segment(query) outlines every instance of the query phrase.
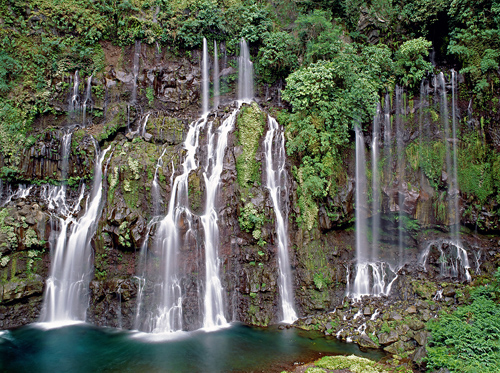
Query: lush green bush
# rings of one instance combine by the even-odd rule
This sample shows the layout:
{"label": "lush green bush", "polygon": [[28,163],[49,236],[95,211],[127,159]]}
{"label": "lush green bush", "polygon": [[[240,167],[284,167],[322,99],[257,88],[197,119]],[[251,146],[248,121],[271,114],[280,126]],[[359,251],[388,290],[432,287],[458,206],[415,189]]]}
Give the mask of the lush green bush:
{"label": "lush green bush", "polygon": [[298,46],[295,38],[290,34],[286,32],[275,32],[271,33],[265,33],[263,40],[263,45],[259,51],[257,70],[261,79],[269,83],[273,82],[279,78],[284,78],[289,75],[291,71],[295,69],[299,66],[298,51]]}
{"label": "lush green bush", "polygon": [[401,84],[410,88],[419,87],[422,80],[428,71],[432,71],[433,68],[431,63],[424,59],[429,56],[429,50],[432,44],[431,42],[422,37],[409,40],[402,44],[395,54],[396,65],[398,69],[399,80]]}
{"label": "lush green bush", "polygon": [[448,12],[451,20],[450,42],[448,48],[448,53],[454,56],[461,62],[462,66],[460,73],[465,74],[472,86],[479,99],[480,103],[484,103],[494,89],[498,87],[500,83],[498,71],[500,59],[500,3],[496,0],[462,0],[451,2]]}
{"label": "lush green bush", "polygon": [[500,269],[496,271],[495,280],[492,284],[478,288],[471,293],[472,304],[459,307],[456,311],[450,314],[441,314],[439,318],[428,322],[427,327],[433,336],[427,348],[428,354],[426,358],[428,370],[436,370],[442,368],[446,368],[453,372],[459,373],[486,372],[500,372],[500,320],[499,287]]}

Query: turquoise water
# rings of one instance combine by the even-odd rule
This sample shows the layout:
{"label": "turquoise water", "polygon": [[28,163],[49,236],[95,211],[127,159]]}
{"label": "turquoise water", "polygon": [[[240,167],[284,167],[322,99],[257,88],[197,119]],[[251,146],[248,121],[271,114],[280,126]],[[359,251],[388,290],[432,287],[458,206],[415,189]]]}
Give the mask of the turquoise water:
{"label": "turquoise water", "polygon": [[17,329],[0,332],[0,371],[5,372],[202,372],[280,372],[285,369],[292,369],[294,363],[311,361],[323,355],[346,354],[354,354],[377,360],[383,356],[377,351],[362,353],[356,345],[338,342],[335,338],[327,339],[318,333],[301,331],[294,329],[279,330],[275,328],[262,329],[236,324],[228,328],[213,332],[200,331],[167,336],[151,335],[108,328],[100,328],[86,324],[79,324],[53,329],[44,329],[34,324]]}

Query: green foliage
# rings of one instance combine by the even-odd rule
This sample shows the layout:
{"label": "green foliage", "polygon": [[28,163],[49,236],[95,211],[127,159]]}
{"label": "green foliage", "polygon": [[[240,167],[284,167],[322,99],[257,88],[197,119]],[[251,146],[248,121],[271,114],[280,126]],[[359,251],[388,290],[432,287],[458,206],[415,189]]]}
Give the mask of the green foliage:
{"label": "green foliage", "polygon": [[[485,138],[475,131],[469,134],[462,136],[463,140],[458,155],[458,181],[461,191],[477,197],[481,203],[484,203],[490,195],[494,193],[494,186],[495,182],[493,177],[497,175],[492,169],[492,164],[496,159],[495,154],[486,143]],[[499,185],[497,181],[497,189]]]}
{"label": "green foliage", "polygon": [[349,141],[349,130],[358,124],[370,121],[374,114],[379,98],[379,93],[390,80],[390,74],[392,63],[390,50],[384,46],[372,46],[362,47],[352,44],[345,44],[330,61],[319,61],[292,73],[287,79],[287,85],[282,97],[292,105],[293,111],[288,117],[282,115],[280,119],[286,123],[287,137],[287,150],[289,155],[297,154],[301,163],[295,170],[295,175],[299,183],[299,204],[301,208],[301,222],[308,221],[306,227],[311,228],[312,199],[319,199],[336,191],[338,182],[344,178],[337,166],[342,163],[341,154]]}
{"label": "green foliage", "polygon": [[151,87],[147,87],[146,90],[146,97],[148,101],[149,106],[152,106],[154,101],[154,89]]}
{"label": "green foliage", "polygon": [[257,70],[261,78],[268,83],[272,83],[278,78],[283,78],[299,66],[298,53],[298,46],[295,38],[290,34],[286,32],[274,32],[272,33],[265,33],[263,40],[263,45],[259,51]]}
{"label": "green foliage", "polygon": [[431,42],[422,37],[419,38],[408,40],[402,44],[395,54],[396,64],[400,78],[402,84],[411,88],[419,87],[420,83],[427,72],[432,70],[432,64],[423,58],[428,56],[428,52],[432,44]]}
{"label": "green foliage", "polygon": [[461,0],[459,1],[451,1],[448,11],[453,28],[450,33],[450,42],[448,46],[448,53],[454,56],[461,62],[462,66],[460,73],[465,74],[472,86],[479,99],[479,103],[485,103],[493,88],[500,84],[498,69],[500,60],[500,6],[497,0],[481,0],[475,1]]}
{"label": "green foliage", "polygon": [[252,202],[247,202],[244,206],[240,213],[240,215],[238,219],[241,230],[248,232],[252,232],[253,237],[257,240],[261,237],[261,228],[263,227],[265,220],[264,214],[257,209]]}
{"label": "green foliage", "polygon": [[440,140],[438,141],[429,141],[419,143],[415,142],[408,145],[406,149],[406,155],[409,163],[414,170],[421,169],[429,181],[430,185],[434,187],[437,190],[441,182],[441,178],[445,163],[446,149],[444,142]]}
{"label": "green foliage", "polygon": [[319,290],[320,290],[323,288],[327,288],[329,284],[329,282],[322,273],[316,273],[313,277],[313,279],[314,283]]}
{"label": "green foliage", "polygon": [[436,370],[442,367],[448,369],[452,372],[498,372],[500,368],[500,305],[498,304],[500,271],[497,270],[494,282],[488,286],[482,286],[471,292],[472,304],[459,307],[452,314],[443,314],[436,320],[430,320],[427,325],[428,330],[432,333],[432,338],[427,347],[428,354],[426,358],[428,369]]}
{"label": "green foliage", "polygon": [[204,0],[193,3],[188,9],[190,13],[190,17],[182,22],[176,34],[176,40],[181,46],[189,48],[197,47],[201,47],[204,35],[205,36],[211,35],[217,39],[221,40],[221,38],[225,33],[225,24],[221,8],[217,6],[217,1]]}

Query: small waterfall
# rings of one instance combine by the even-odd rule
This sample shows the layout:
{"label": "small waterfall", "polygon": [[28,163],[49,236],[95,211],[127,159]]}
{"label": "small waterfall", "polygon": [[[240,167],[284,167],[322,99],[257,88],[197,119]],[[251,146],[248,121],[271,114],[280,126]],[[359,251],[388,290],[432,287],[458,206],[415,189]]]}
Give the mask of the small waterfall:
{"label": "small waterfall", "polygon": [[[44,299],[44,304],[41,318],[42,322],[55,322],[84,321],[86,316],[86,310],[88,306],[88,288],[92,273],[92,253],[91,240],[95,232],[101,209],[102,183],[102,163],[109,147],[100,154],[96,142],[96,159],[94,173],[94,182],[91,193],[87,200],[87,207],[83,216],[76,222],[70,214],[66,219],[60,219],[60,233],[54,246],[51,250],[52,257],[50,275],[47,281]],[[67,232],[71,225],[71,232]]]}
{"label": "small waterfall", "polygon": [[276,215],[276,228],[278,239],[278,261],[280,273],[279,280],[279,288],[281,297],[282,315],[282,321],[289,324],[293,323],[298,317],[294,308],[294,302],[293,289],[291,280],[292,278],[288,253],[288,213],[289,209],[288,200],[287,177],[285,165],[285,141],[283,131],[280,131],[279,126],[276,120],[270,116],[268,116],[269,129],[266,135],[264,143],[266,159],[266,185],[269,190],[273,204],[273,208]]}
{"label": "small waterfall", "polygon": [[218,217],[217,210],[217,193],[223,167],[223,162],[226,149],[229,132],[233,129],[238,109],[235,109],[223,122],[218,129],[214,131],[211,124],[207,132],[209,137],[207,149],[207,160],[205,170],[203,174],[206,186],[206,199],[205,212],[201,219],[204,231],[205,239],[205,287],[203,328],[207,330],[212,330],[219,327],[226,326],[227,322],[224,313],[224,307],[223,290],[219,275],[219,261],[218,257],[219,239]]}
{"label": "small waterfall", "polygon": [[182,242],[178,227],[182,225],[187,226],[186,232],[190,231],[192,223],[192,214],[189,208],[188,193],[188,175],[198,167],[196,156],[199,144],[199,132],[205,125],[207,121],[207,115],[199,120],[191,123],[184,144],[186,152],[186,157],[182,165],[182,174],[178,175],[173,182],[167,214],[158,226],[154,243],[156,252],[160,255],[161,262],[159,283],[155,287],[155,300],[157,307],[156,313],[150,321],[149,331],[160,333],[172,332],[182,330],[182,291],[179,270],[177,263],[178,252]]}
{"label": "small waterfall", "polygon": [[366,166],[364,142],[364,137],[360,125],[355,125],[356,149],[356,166],[355,175],[356,179],[355,202],[355,220],[356,242],[356,273],[351,296],[355,298],[370,294],[370,289],[368,265],[369,257],[368,243],[366,238],[367,226],[366,207],[367,209],[366,192]]}
{"label": "small waterfall", "polygon": [[469,282],[471,281],[470,268],[467,251],[461,243],[453,239],[442,239],[440,240],[434,240],[428,243],[424,249],[419,259],[419,263],[423,270],[427,272],[427,263],[430,253],[433,248],[439,252],[439,257],[438,261],[440,268],[440,277],[452,277],[462,279],[464,279]]}
{"label": "small waterfall", "polygon": [[10,186],[8,188],[7,192],[8,194],[6,198],[2,203],[1,207],[5,206],[6,205],[14,199],[23,199],[29,196],[30,192],[33,187],[33,185],[28,186],[24,184],[19,184],[18,188],[16,192],[13,192]]}
{"label": "small waterfall", "polygon": [[379,141],[380,131],[381,109],[379,104],[373,122],[372,151],[372,246],[371,261],[374,262],[378,261],[379,252],[380,228],[381,224],[380,213],[380,204],[381,198],[380,181],[378,169],[379,159]]}
{"label": "small waterfall", "polygon": [[73,83],[73,87],[71,95],[69,100],[69,104],[68,109],[70,116],[70,117],[73,121],[75,118],[76,113],[80,110],[80,105],[79,86],[80,82],[78,70],[76,70],[74,74]]}
{"label": "small waterfall", "polygon": [[141,49],[141,42],[137,39],[135,42],[134,52],[133,63],[133,86],[131,98],[131,104],[136,104],[137,98],[137,83],[139,72],[140,55]]}
{"label": "small waterfall", "polygon": [[151,114],[152,113],[147,113],[140,128],[135,132],[138,132],[140,136],[142,136],[144,137],[146,133],[146,129],[149,118]]}
{"label": "small waterfall", "polygon": [[217,47],[217,43],[214,39],[214,60],[213,81],[213,103],[214,109],[217,109],[219,105],[220,101],[220,87],[219,68],[218,51]]}
{"label": "small waterfall", "polygon": [[207,42],[206,38],[203,38],[203,45],[202,68],[202,116],[209,112],[209,70],[208,51]]}
{"label": "small waterfall", "polygon": [[[167,149],[166,147],[158,159],[155,169],[154,177],[152,183],[152,190],[151,190],[153,209],[153,216],[159,216],[161,213],[161,207],[162,203],[160,194],[160,190],[158,182],[158,172],[159,168],[163,166],[163,157]],[[172,170],[173,173],[173,167]]]}
{"label": "small waterfall", "polygon": [[82,110],[83,114],[83,118],[82,123],[84,127],[86,124],[86,116],[87,106],[90,106],[90,111],[92,111],[92,104],[93,104],[91,96],[92,75],[88,77],[87,81],[85,98],[83,102],[83,106]]}
{"label": "small waterfall", "polygon": [[250,55],[248,46],[245,40],[241,38],[240,45],[240,56],[238,60],[239,65],[238,82],[238,100],[247,102],[252,100],[254,96],[253,77],[253,64],[250,59]]}

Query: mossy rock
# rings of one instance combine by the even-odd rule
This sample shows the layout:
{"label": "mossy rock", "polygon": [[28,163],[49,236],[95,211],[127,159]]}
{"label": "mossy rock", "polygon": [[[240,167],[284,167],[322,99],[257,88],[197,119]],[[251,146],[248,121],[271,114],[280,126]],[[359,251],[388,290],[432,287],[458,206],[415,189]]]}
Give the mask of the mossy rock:
{"label": "mossy rock", "polygon": [[317,367],[327,369],[333,370],[348,369],[354,373],[389,373],[381,365],[373,361],[360,357],[353,355],[349,356],[327,356],[314,363]]}
{"label": "mossy rock", "polygon": [[242,147],[242,153],[238,156],[236,161],[237,177],[238,182],[241,187],[246,188],[250,187],[255,182],[260,182],[261,178],[260,168],[260,164],[255,158],[258,148],[260,139],[263,135],[266,124],[266,119],[265,114],[261,111],[256,103],[252,103],[252,105],[244,107],[240,110],[237,122],[238,134],[238,138],[239,142]]}

